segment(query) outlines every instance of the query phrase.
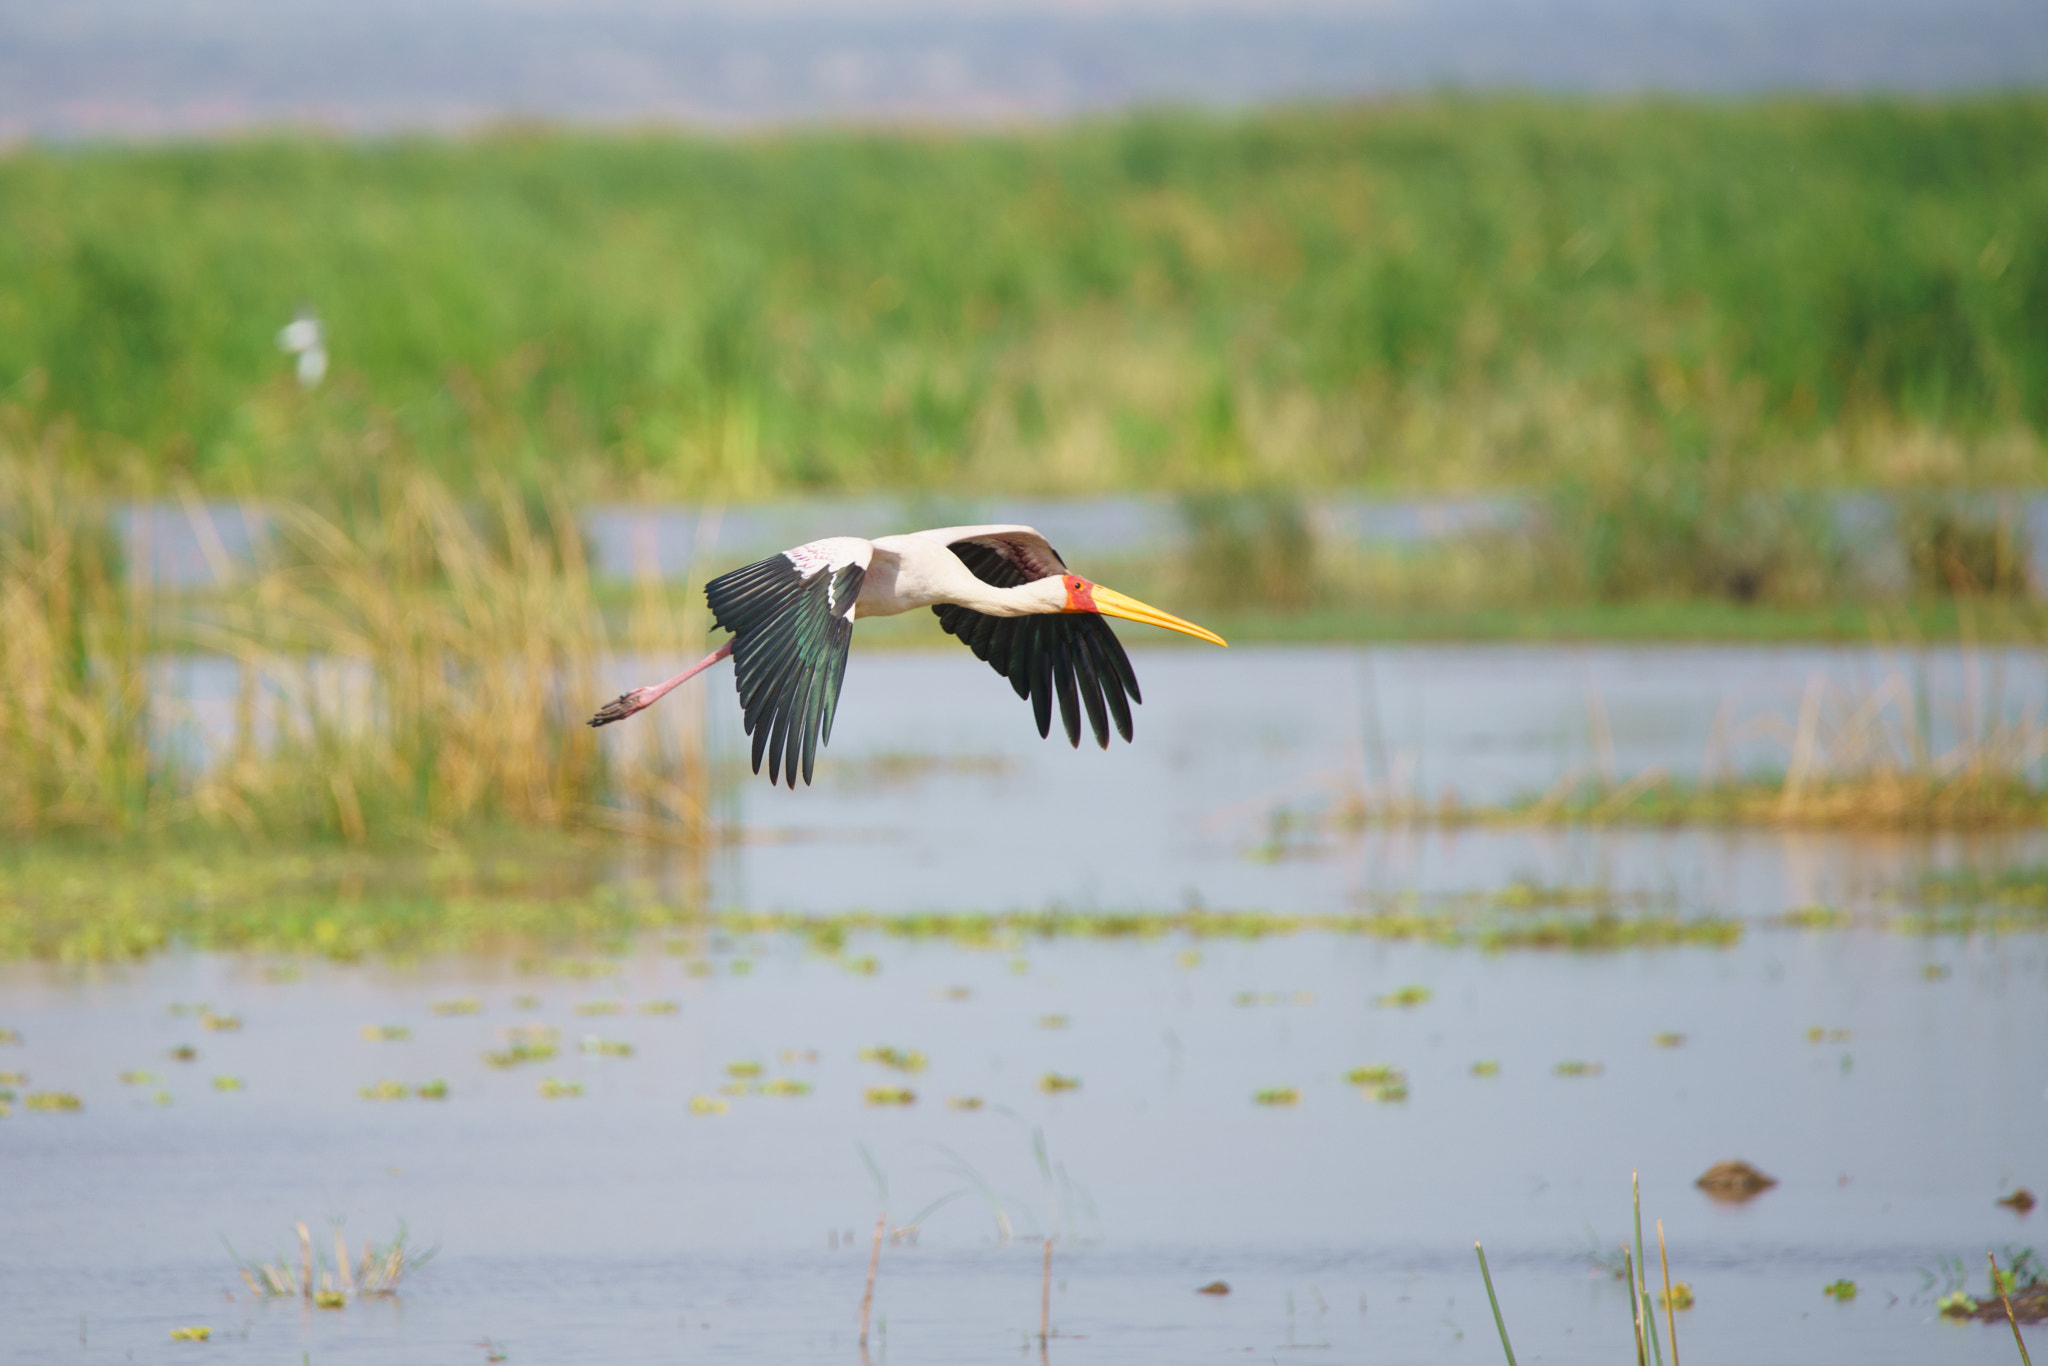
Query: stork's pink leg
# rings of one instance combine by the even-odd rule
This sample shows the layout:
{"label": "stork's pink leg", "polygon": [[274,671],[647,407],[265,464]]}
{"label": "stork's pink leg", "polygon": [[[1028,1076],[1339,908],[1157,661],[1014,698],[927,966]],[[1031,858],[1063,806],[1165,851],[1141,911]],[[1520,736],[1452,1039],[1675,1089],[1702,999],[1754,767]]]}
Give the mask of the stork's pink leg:
{"label": "stork's pink leg", "polygon": [[730,639],[711,654],[677,675],[659,684],[640,688],[622,695],[599,710],[588,722],[590,726],[597,727],[622,720],[644,709],[683,683],[731,654],[734,642]]}

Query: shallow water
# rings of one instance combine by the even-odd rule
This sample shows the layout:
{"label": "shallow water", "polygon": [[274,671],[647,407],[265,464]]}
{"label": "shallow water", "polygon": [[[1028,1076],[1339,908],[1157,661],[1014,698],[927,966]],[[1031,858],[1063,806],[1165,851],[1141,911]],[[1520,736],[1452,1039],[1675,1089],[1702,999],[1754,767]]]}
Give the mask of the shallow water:
{"label": "shallow water", "polygon": [[[0,1360],[158,1361],[202,1350],[251,1361],[483,1360],[486,1337],[519,1363],[664,1359],[859,1360],[853,1331],[880,1194],[861,1154],[873,1156],[896,1225],[960,1190],[882,1257],[871,1356],[879,1362],[1012,1360],[1035,1349],[1042,1233],[1055,1231],[1051,1359],[1158,1363],[1326,1347],[1334,1358],[1500,1360],[1470,1241],[1485,1239],[1519,1360],[1621,1362],[1630,1353],[1626,1289],[1592,1261],[1625,1235],[1631,1169],[1700,1303],[1678,1319],[1686,1360],[2010,1361],[2006,1329],[1936,1320],[1944,1259],[1961,1255],[1976,1287],[1984,1248],[2041,1241],[1995,1197],[2048,1183],[2048,936],[1938,937],[1775,928],[1784,909],[1891,895],[1928,867],[2041,858],[2040,839],[1497,830],[1315,833],[1273,847],[1268,813],[1407,768],[1414,790],[1488,801],[1548,784],[1576,763],[1698,770],[1717,709],[1794,711],[1812,673],[1871,687],[1889,662],[1870,651],[1530,649],[1148,651],[1137,745],[1079,752],[1037,739],[1028,709],[965,653],[857,654],[819,786],[795,795],[749,778],[732,795],[743,832],[711,878],[720,906],[811,911],[1020,909],[1336,911],[1531,882],[1613,889],[1641,908],[1743,920],[1739,944],[1594,954],[1486,952],[1314,932],[1241,940],[1034,938],[984,948],[859,934],[834,958],[790,937],[652,939],[586,977],[543,962],[288,963],[185,952],[122,968],[0,968],[0,1068],[83,1098],[83,1112],[0,1119]],[[297,1260],[291,1221],[339,1219],[355,1244],[406,1227],[440,1252],[392,1301],[327,1312],[249,1299],[224,1248]],[[2040,662],[1933,653],[1923,663],[1946,706],[1987,705],[1993,663],[2011,702],[2042,695]],[[723,1116],[691,1113],[743,1059],[814,1084],[808,1096],[739,1095]],[[1782,1183],[1743,1207],[1716,1206],[1689,1184],[1712,1161],[1753,1161]],[[560,1057],[501,1071],[481,1061],[509,1025],[558,1026]],[[1373,1062],[1407,1071],[1408,1099],[1379,1102],[1341,1078]],[[359,1087],[447,1078],[447,1101],[368,1102]],[[881,1043],[928,1053],[928,1070],[899,1076],[857,1055]],[[728,759],[739,733],[722,680],[708,721]],[[218,1034],[169,1006],[205,1002],[244,1021]],[[864,1087],[912,1086],[912,1107],[865,1106]],[[171,1326],[212,1325],[210,1348],[172,1346]],[[584,1035],[633,1044],[626,1059],[580,1052]],[[440,1017],[430,1002],[475,994],[483,1013]],[[579,1098],[542,1100],[543,1076],[581,1082]],[[1410,983],[1431,993],[1409,1009],[1374,1002]],[[366,1041],[364,1024],[407,1025],[406,1042]],[[1848,1306],[1819,1293],[1840,1276],[1862,1287]],[[1298,1087],[1297,1105],[1254,1104],[1270,1087]],[[1046,1072],[1079,1078],[1078,1091],[1043,1094]],[[628,1013],[584,1016],[576,1005],[613,999]],[[664,870],[622,854],[622,877]]]}

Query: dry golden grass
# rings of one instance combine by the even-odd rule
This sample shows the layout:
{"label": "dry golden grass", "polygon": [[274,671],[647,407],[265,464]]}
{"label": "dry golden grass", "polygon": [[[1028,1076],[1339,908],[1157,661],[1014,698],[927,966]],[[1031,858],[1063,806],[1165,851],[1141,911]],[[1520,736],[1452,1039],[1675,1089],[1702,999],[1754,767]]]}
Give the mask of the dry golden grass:
{"label": "dry golden grass", "polygon": [[[237,579],[223,559],[214,592],[182,596],[123,571],[102,492],[69,473],[63,430],[29,433],[18,425],[0,431],[0,753],[0,829],[19,835],[71,830],[121,836],[203,826],[280,839],[432,839],[467,826],[598,827],[687,842],[701,839],[706,816],[701,724],[691,700],[671,704],[623,737],[601,736],[582,724],[593,705],[629,684],[614,657],[574,519],[559,496],[530,502],[497,481],[464,498],[430,475],[401,467],[332,505],[267,501],[272,532],[255,569]],[[645,586],[624,637],[637,653],[680,654],[703,640],[702,613],[670,611],[661,592]],[[194,651],[233,661],[233,698],[181,700],[164,683],[169,661]],[[217,546],[199,501],[184,491],[202,546]]]}

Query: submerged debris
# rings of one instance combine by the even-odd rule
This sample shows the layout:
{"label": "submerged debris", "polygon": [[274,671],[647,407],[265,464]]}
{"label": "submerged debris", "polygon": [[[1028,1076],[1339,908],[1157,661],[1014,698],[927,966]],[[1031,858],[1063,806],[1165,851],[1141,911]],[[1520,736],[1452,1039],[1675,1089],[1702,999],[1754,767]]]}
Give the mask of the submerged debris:
{"label": "submerged debris", "polygon": [[1696,1186],[1712,1198],[1725,1203],[1741,1203],[1778,1184],[1777,1180],[1744,1161],[1727,1160],[1714,1164],[1695,1181]]}

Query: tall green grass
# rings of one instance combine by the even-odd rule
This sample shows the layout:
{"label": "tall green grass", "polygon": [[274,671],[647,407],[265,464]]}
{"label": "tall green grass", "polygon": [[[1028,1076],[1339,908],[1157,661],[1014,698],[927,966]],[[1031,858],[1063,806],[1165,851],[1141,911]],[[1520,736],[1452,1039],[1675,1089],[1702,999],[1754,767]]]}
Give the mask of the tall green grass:
{"label": "tall green grass", "polygon": [[[263,138],[222,144],[17,150],[0,159],[0,391],[42,419],[75,418],[100,466],[183,473],[205,488],[287,490],[323,482],[335,443],[405,445],[443,479],[566,477],[575,488],[748,498],[786,490],[909,487],[1012,491],[1549,485],[1599,489],[1638,473],[1681,505],[1738,486],[2038,480],[2048,464],[2048,97],[1954,100],[1579,101],[1457,97],[1221,116],[1146,113],[1040,131],[966,134],[807,131],[738,138],[510,131],[466,141]],[[323,390],[301,395],[271,339],[301,303],[327,320],[336,370]]]}

